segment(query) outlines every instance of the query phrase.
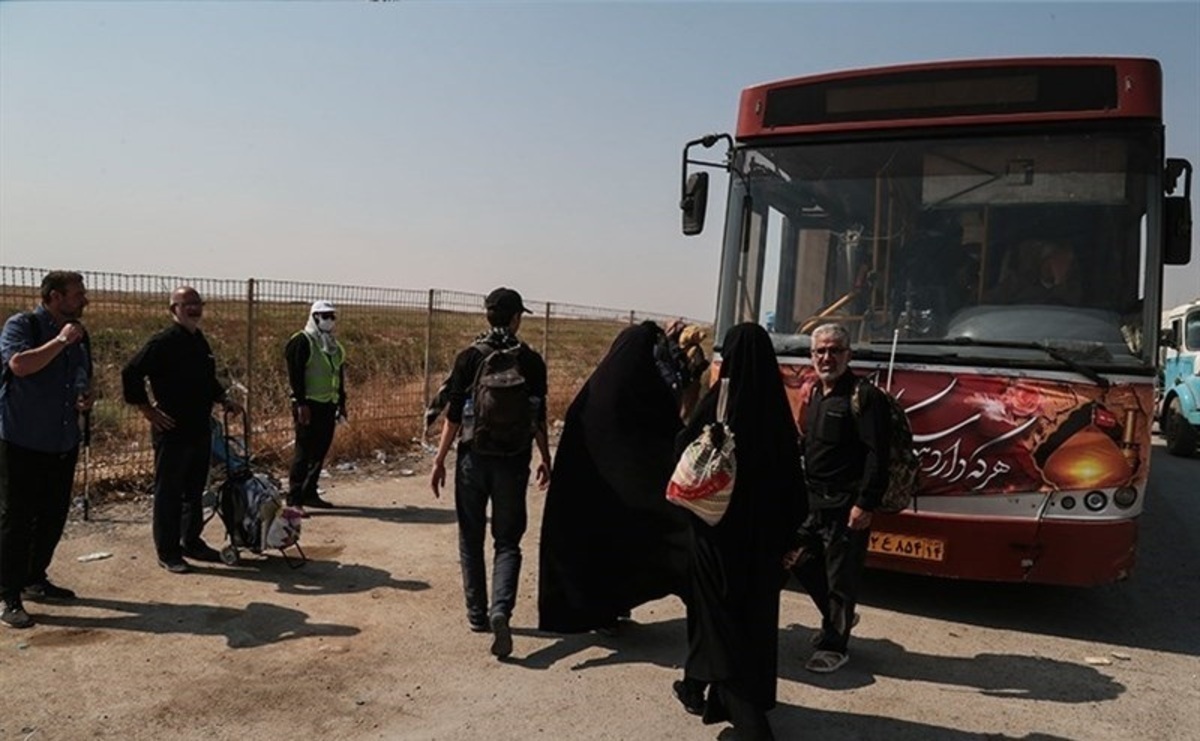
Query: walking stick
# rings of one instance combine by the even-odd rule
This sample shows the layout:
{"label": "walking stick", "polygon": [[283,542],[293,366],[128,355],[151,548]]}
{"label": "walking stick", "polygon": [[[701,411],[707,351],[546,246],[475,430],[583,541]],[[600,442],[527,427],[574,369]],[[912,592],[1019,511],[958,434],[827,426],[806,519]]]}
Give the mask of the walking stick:
{"label": "walking stick", "polygon": [[84,487],[82,503],[83,520],[88,522],[90,513],[90,498],[89,494],[90,476],[90,452],[91,430],[91,410],[83,412],[84,420],[84,426],[83,439],[85,468],[84,473]]}

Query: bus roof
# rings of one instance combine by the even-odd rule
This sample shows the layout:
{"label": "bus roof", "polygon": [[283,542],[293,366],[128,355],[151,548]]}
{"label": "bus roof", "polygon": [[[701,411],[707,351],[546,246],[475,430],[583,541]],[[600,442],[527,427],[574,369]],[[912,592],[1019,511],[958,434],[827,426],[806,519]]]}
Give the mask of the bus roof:
{"label": "bus roof", "polygon": [[1164,324],[1177,317],[1182,317],[1191,310],[1196,309],[1200,309],[1200,297],[1187,303],[1179,305],[1170,309],[1164,311],[1162,315],[1162,323]]}
{"label": "bus roof", "polygon": [[737,128],[738,140],[775,136],[1029,122],[1057,122],[1112,119],[1161,120],[1161,66],[1153,59],[1122,57],[1034,57],[927,62],[826,73],[755,85],[742,91]]}

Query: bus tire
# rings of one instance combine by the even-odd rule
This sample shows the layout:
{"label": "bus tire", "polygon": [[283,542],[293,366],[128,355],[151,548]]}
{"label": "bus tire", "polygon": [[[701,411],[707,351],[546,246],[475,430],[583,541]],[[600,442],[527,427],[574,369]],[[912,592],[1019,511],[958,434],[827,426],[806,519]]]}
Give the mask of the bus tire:
{"label": "bus tire", "polygon": [[1163,426],[1168,452],[1173,455],[1183,457],[1189,457],[1195,453],[1197,441],[1197,430],[1188,421],[1182,412],[1182,407],[1178,397],[1173,397],[1163,420]]}

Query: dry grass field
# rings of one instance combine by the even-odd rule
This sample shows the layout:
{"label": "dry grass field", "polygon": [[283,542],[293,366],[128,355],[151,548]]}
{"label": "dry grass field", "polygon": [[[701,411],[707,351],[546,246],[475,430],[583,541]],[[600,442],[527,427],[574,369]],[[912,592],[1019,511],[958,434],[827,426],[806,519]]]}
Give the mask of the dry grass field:
{"label": "dry grass field", "polygon": [[[338,337],[348,349],[347,380],[349,423],[338,430],[330,456],[331,462],[363,459],[406,449],[425,436],[422,417],[426,402],[444,380],[457,353],[483,329],[482,296],[449,292],[370,289],[255,281],[193,281],[206,300],[203,329],[213,347],[223,381],[242,389],[249,413],[251,453],[264,465],[277,466],[288,459],[292,437],[287,381],[282,352],[287,339],[303,327],[312,296],[332,297],[339,309]],[[90,333],[96,370],[95,387],[98,397],[92,416],[92,450],[86,472],[91,493],[97,497],[115,489],[144,489],[152,464],[148,430],[143,418],[122,401],[120,369],[150,336],[170,323],[165,299],[174,281],[165,277],[85,275],[90,301],[83,320]],[[527,302],[537,313],[525,316],[520,335],[547,358],[550,388],[549,411],[552,419],[559,418],[619,331],[633,321],[652,319],[664,322],[669,318],[625,311]],[[0,285],[0,312],[6,317],[37,305],[37,288],[10,282]],[[230,431],[241,438],[241,420],[230,420]]]}

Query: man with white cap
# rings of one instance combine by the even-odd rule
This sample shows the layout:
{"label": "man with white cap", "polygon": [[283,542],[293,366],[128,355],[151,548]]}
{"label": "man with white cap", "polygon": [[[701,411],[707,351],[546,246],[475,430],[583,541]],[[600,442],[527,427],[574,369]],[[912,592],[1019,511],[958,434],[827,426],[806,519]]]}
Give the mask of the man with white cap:
{"label": "man with white cap", "polygon": [[335,337],[336,310],[331,302],[322,300],[312,303],[305,328],[291,337],[285,348],[285,353],[295,427],[295,441],[293,458],[289,473],[288,505],[331,509],[333,504],[319,496],[317,487],[326,455],[331,445],[337,420],[346,418],[344,372],[345,350]]}

